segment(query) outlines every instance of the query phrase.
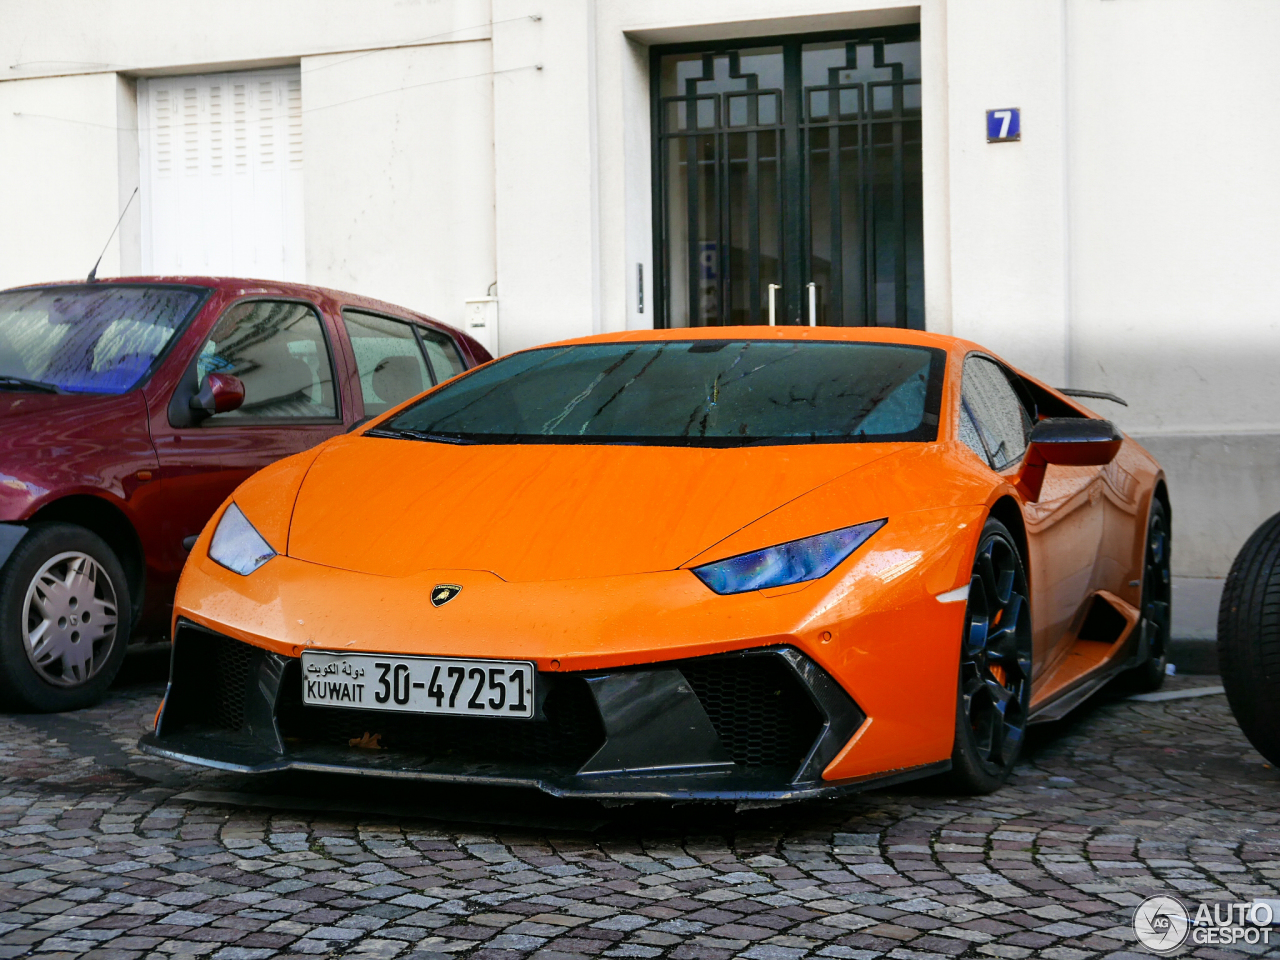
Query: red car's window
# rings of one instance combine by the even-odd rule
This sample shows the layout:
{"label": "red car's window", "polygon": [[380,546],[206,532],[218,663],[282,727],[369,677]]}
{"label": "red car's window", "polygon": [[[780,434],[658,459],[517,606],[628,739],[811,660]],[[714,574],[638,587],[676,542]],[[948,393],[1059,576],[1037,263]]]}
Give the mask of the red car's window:
{"label": "red car's window", "polygon": [[232,422],[249,418],[333,418],[337,416],[332,360],[319,316],[311,306],[295,302],[263,300],[238,303],[228,309],[215,326],[198,357],[199,382],[211,371],[236,375],[245,385],[245,400],[237,410],[212,416],[209,423]]}
{"label": "red car's window", "polygon": [[422,327],[418,327],[437,382],[446,380],[464,371],[466,367],[454,342],[447,336],[437,331]]}
{"label": "red car's window", "polygon": [[175,335],[207,295],[207,291],[189,287],[101,284],[12,290],[0,293],[0,381],[18,385],[26,382],[72,392],[118,394],[135,387],[152,368]]}
{"label": "red car's window", "polygon": [[412,326],[406,322],[356,310],[344,310],[342,315],[358,368],[365,416],[378,415],[429,388],[432,384],[431,376]]}

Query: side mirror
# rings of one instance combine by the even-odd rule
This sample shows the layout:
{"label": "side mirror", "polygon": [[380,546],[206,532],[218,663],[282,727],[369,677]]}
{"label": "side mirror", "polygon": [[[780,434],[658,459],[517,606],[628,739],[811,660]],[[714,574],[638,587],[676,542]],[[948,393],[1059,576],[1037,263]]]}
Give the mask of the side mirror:
{"label": "side mirror", "polygon": [[192,419],[196,424],[211,416],[236,410],[241,406],[245,398],[245,388],[243,382],[236,376],[223,373],[210,373],[205,378],[199,390],[189,401]]}
{"label": "side mirror", "polygon": [[1047,464],[1069,466],[1100,466],[1110,463],[1118,453],[1124,439],[1112,422],[1106,420],[1079,418],[1054,418],[1039,421],[1032,430],[1027,451],[1015,484],[1027,502],[1036,502],[1039,498]]}

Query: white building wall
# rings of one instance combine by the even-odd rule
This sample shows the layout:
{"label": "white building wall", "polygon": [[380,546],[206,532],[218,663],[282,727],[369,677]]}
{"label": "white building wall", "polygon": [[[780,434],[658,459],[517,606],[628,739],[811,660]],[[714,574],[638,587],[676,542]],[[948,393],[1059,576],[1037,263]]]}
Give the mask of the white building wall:
{"label": "white building wall", "polygon": [[[969,0],[948,4],[947,21],[952,333],[983,343],[1022,368],[1057,385],[1066,385],[1070,307],[1067,200],[1070,177],[1066,162],[1064,4],[1010,2],[1006,0]],[[985,111],[1010,107],[1021,108],[1022,141],[989,145],[985,138]]]}
{"label": "white building wall", "polygon": [[[1272,92],[1277,86],[1280,7],[1267,0],[924,0],[565,0],[531,4],[514,0],[275,0],[226,0],[215,21],[193,0],[8,0],[0,41],[0,285],[84,276],[138,178],[133,77],[301,65],[307,279],[387,298],[460,324],[464,301],[498,286],[501,351],[597,331],[649,326],[654,316],[648,62],[651,44],[921,22],[923,60],[926,296],[929,328],[973,337],[1051,383],[1117,391],[1131,407],[1096,404],[1163,458],[1174,494],[1175,570],[1186,575],[1220,576],[1250,529],[1280,506],[1279,302],[1280,182],[1271,174],[1280,139]],[[103,275],[139,268],[136,204],[103,261]],[[1009,106],[1022,108],[1022,143],[986,144],[984,111]],[[645,314],[637,303],[637,264],[644,265]]]}
{"label": "white building wall", "polygon": [[4,0],[0,55],[5,80],[47,75],[118,73],[208,73],[220,70],[296,63],[299,57],[333,52],[358,53],[395,46],[450,42],[488,37],[491,18],[490,0],[276,0],[220,0],[216,6],[188,0]]}
{"label": "white building wall", "polygon": [[482,296],[497,279],[495,264],[491,44],[487,39],[303,58],[306,243],[307,279],[312,283],[354,291],[422,310],[445,322],[462,327],[465,299]]}
{"label": "white building wall", "polygon": [[[88,75],[51,77],[0,83],[0,176],[0,266],[0,287],[49,279],[84,278],[90,271],[120,214],[122,180],[130,193],[137,182],[136,152],[132,168],[121,169],[121,146],[116,127],[135,123],[133,117],[125,113],[119,91],[120,82],[113,72]],[[120,246],[114,242],[107,250],[99,271],[103,276],[119,274]],[[136,224],[131,237],[137,242]]]}
{"label": "white building wall", "polygon": [[595,80],[592,0],[562,0],[541,4],[538,21],[528,16],[529,0],[494,0],[494,95],[498,293],[500,303],[499,348],[504,352],[554,340],[585,335],[601,330],[598,296],[598,231]]}
{"label": "white building wall", "polygon": [[1228,4],[1185,0],[1071,4],[1071,250],[1073,303],[1071,357],[1074,385],[1114,391],[1131,402],[1128,410],[1098,403],[1161,459],[1169,475],[1174,508],[1175,572],[1223,576],[1240,545],[1262,520],[1280,508],[1280,271],[1280,181],[1273,173],[1280,147],[1280,110],[1272,93],[1280,83],[1280,60],[1271,53],[1280,37],[1280,7],[1265,0],[1241,0]]}

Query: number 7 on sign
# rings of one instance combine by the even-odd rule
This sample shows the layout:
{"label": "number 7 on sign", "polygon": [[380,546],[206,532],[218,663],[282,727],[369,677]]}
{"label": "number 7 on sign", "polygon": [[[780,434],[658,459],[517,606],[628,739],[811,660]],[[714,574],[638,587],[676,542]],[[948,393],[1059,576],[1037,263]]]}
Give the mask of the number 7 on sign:
{"label": "number 7 on sign", "polygon": [[1020,140],[1020,111],[1017,107],[987,111],[987,142],[1003,142]]}

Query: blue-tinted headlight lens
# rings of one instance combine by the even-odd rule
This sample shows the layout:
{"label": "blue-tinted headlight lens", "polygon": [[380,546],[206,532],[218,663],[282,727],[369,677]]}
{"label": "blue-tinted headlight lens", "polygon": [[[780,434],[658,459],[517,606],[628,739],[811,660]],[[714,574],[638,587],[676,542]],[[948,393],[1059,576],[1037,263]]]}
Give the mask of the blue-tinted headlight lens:
{"label": "blue-tinted headlight lens", "polygon": [[836,567],[886,523],[884,518],[793,541],[697,567],[692,570],[716,594],[732,594],[814,580],[824,576]]}
{"label": "blue-tinted headlight lens", "polygon": [[252,525],[234,502],[225,511],[216,528],[209,547],[209,557],[221,565],[243,576],[251,574],[277,554]]}

